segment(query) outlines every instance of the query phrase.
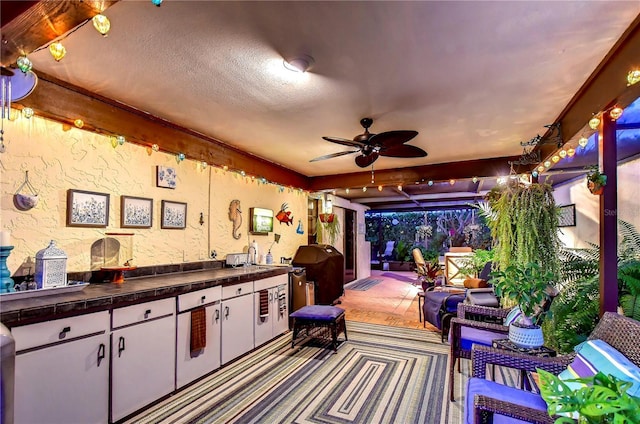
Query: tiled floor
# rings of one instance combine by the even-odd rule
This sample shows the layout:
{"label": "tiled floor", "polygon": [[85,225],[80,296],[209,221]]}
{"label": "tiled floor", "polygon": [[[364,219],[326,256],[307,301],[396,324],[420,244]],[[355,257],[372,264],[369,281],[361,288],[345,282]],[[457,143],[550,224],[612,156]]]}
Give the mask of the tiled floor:
{"label": "tiled floor", "polygon": [[[371,270],[371,278],[381,279],[381,282],[365,291],[359,291],[346,289],[340,306],[345,309],[347,320],[387,325],[391,326],[423,329],[423,323],[419,321],[418,308],[418,296],[419,286],[411,284],[416,281],[416,274],[412,272],[388,271]],[[425,330],[432,331],[438,330],[427,322]]]}

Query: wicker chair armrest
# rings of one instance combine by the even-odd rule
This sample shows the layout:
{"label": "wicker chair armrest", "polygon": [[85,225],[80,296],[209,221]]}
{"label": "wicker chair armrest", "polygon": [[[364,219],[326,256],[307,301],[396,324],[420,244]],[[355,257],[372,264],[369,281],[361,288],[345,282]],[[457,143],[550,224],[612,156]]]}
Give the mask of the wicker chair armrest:
{"label": "wicker chair armrest", "polygon": [[474,405],[475,423],[493,422],[492,416],[495,413],[536,424],[553,424],[557,417],[551,417],[547,412],[499,400],[483,395],[476,395],[474,399]]}
{"label": "wicker chair armrest", "polygon": [[537,367],[556,375],[566,369],[573,359],[575,354],[564,355],[557,357],[541,357],[514,352],[483,346],[475,345],[471,353],[473,377],[486,378],[486,366],[489,364],[497,365],[526,371],[535,372]]}
{"label": "wicker chair armrest", "polygon": [[[490,331],[498,333],[496,338],[500,338],[498,334],[508,334],[509,330],[508,326],[505,326],[501,324],[479,321],[464,319],[457,317],[451,318],[450,328],[466,327]],[[453,334],[460,334],[458,331]]]}
{"label": "wicker chair armrest", "polygon": [[457,311],[457,316],[463,319],[467,317],[467,314],[471,314],[480,315],[497,318],[505,318],[510,310],[505,308],[499,308],[476,305],[465,303],[459,303]]}

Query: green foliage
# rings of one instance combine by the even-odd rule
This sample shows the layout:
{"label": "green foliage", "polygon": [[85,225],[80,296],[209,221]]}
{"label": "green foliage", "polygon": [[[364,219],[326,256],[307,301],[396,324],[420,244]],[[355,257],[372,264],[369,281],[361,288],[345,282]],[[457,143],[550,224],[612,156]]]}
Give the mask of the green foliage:
{"label": "green foliage", "polygon": [[459,260],[460,265],[459,270],[460,275],[478,275],[484,268],[486,264],[493,261],[495,254],[493,250],[478,249],[474,251],[472,256],[461,258]]}
{"label": "green foliage", "polygon": [[[587,249],[563,249],[561,253],[562,267],[562,285],[559,296],[555,298],[551,307],[551,318],[543,327],[546,345],[554,347],[558,352],[568,353],[572,351],[573,347],[587,338],[599,320],[599,247],[593,244]],[[619,304],[623,309],[625,315],[640,321],[640,235],[632,224],[619,219],[618,226],[621,240],[618,246],[618,278]]]}
{"label": "green foliage", "polygon": [[527,186],[519,184],[510,184],[499,189],[493,189],[487,197],[492,213],[484,216],[494,216],[487,222],[494,240],[495,259],[499,269],[504,270],[512,264],[522,265],[533,262],[550,271],[555,275],[559,273],[560,265],[558,256],[561,244],[558,235],[558,213],[552,191],[552,187],[548,184],[534,184]]}
{"label": "green foliage", "polygon": [[396,259],[402,262],[410,261],[412,257],[411,254],[412,245],[402,240],[401,240],[396,243],[394,250],[394,254]]}
{"label": "green foliage", "polygon": [[[547,402],[549,415],[553,416],[559,413],[578,414],[580,423],[596,424],[601,423],[640,423],[640,398],[631,396],[626,393],[632,384],[618,379],[611,375],[607,376],[600,372],[591,377],[568,380],[566,381],[581,384],[580,388],[572,389],[563,381],[551,373],[539,369],[541,397]],[[556,419],[555,424],[568,423],[576,423],[573,419],[565,416]]]}
{"label": "green foliage", "polygon": [[544,313],[541,307],[545,301],[551,300],[548,291],[548,287],[553,286],[557,279],[556,275],[551,270],[543,268],[535,262],[531,262],[525,265],[510,265],[503,271],[494,271],[491,275],[495,293],[499,297],[513,300],[520,308],[523,314],[530,319],[536,317],[540,318]]}

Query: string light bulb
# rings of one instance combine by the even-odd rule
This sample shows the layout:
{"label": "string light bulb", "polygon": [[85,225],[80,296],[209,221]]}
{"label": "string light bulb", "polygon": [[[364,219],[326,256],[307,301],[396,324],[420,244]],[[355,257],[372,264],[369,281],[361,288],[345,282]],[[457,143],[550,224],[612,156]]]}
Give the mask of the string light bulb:
{"label": "string light bulb", "polygon": [[583,148],[585,148],[588,143],[588,139],[585,137],[583,136],[582,135],[578,141],[579,146]]}
{"label": "string light bulb", "polygon": [[126,138],[124,136],[120,135],[119,134],[116,138],[118,144],[122,146],[123,145],[125,144],[126,140]]}
{"label": "string light bulb", "polygon": [[74,125],[78,128],[83,128],[84,124],[84,121],[81,119],[78,119],[74,120]]}
{"label": "string light bulb", "polygon": [[158,7],[160,7],[163,1],[164,0],[151,0],[152,4],[153,4]]}
{"label": "string light bulb", "polygon": [[28,107],[24,107],[22,110],[22,114],[24,118],[29,119],[33,117],[34,115],[34,111],[32,108]]}
{"label": "string light bulb", "polygon": [[434,182],[431,180],[429,180],[428,183],[429,186],[433,186]]}
{"label": "string light bulb", "polygon": [[378,191],[382,192],[381,191],[383,190],[383,186],[382,185],[378,185]]}
{"label": "string light bulb", "polygon": [[474,184],[478,182],[478,177],[473,176],[475,177],[472,178],[472,181]]}
{"label": "string light bulb", "polygon": [[612,120],[615,121],[622,116],[623,112],[623,109],[617,106],[610,110],[609,114]]}
{"label": "string light bulb", "polygon": [[545,167],[543,165],[539,165],[537,169],[539,173],[541,173],[545,171]]}
{"label": "string light bulb", "polygon": [[551,159],[553,163],[557,163],[561,160],[560,159],[559,155],[553,155]]}
{"label": "string light bulb", "polygon": [[559,151],[558,154],[560,158],[565,158],[567,155],[567,151],[563,149]]}
{"label": "string light bulb", "polygon": [[54,59],[59,62],[66,54],[66,48],[59,42],[55,42],[49,45],[49,50]]}
{"label": "string light bulb", "polygon": [[223,168],[224,171],[228,171],[228,169],[229,169],[227,165],[224,165]]}
{"label": "string light bulb", "polygon": [[402,191],[403,187],[402,185],[398,185],[397,188],[399,191]]}
{"label": "string light bulb", "polygon": [[18,58],[16,62],[19,69],[24,73],[25,73],[31,70],[33,66],[32,62],[24,55],[23,55],[19,57]]}
{"label": "string light bulb", "polygon": [[151,147],[154,152],[158,152],[159,150],[159,145],[157,144],[153,144]]}
{"label": "string light bulb", "polygon": [[449,183],[452,187],[455,183],[456,182],[455,179],[451,179],[450,178]]}
{"label": "string light bulb", "polygon": [[209,164],[205,161],[202,161],[201,164],[201,169],[203,170],[207,169],[208,165]]}
{"label": "string light bulb", "polygon": [[346,194],[349,194],[350,190],[349,188],[346,188],[345,191]]}
{"label": "string light bulb", "polygon": [[567,153],[566,151],[568,157],[572,157],[574,156],[576,152],[575,149],[571,148],[567,149]]}
{"label": "string light bulb", "polygon": [[551,166],[551,162],[549,161],[545,161],[544,163],[544,167],[546,168],[550,168]]}
{"label": "string light bulb", "polygon": [[531,175],[532,175],[533,178],[537,178],[538,176],[539,175],[537,170],[534,170]]}
{"label": "string light bulb", "polygon": [[640,69],[630,70],[627,76],[628,87],[629,86],[630,86],[640,82]]}
{"label": "string light bulb", "polygon": [[363,192],[366,192],[367,191],[367,187],[365,185],[362,189]]}
{"label": "string light bulb", "polygon": [[594,116],[589,122],[588,124],[591,129],[596,130],[597,130],[600,124],[600,119],[598,116]]}
{"label": "string light bulb", "polygon": [[109,19],[105,16],[101,14],[97,14],[92,18],[92,22],[95,29],[104,37],[106,37],[110,29],[110,23]]}

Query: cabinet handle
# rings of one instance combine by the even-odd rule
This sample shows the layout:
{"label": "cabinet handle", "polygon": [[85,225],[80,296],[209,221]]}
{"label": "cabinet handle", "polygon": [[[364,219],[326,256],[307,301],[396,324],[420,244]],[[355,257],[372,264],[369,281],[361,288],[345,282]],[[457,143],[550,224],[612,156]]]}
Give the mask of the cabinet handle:
{"label": "cabinet handle", "polygon": [[59,338],[61,339],[65,337],[67,332],[68,334],[71,331],[70,326],[66,326],[68,327],[64,327],[59,334]]}
{"label": "cabinet handle", "polygon": [[269,292],[269,302],[272,302],[273,300],[273,293],[271,292]]}
{"label": "cabinet handle", "polygon": [[120,357],[122,352],[125,350],[125,341],[124,337],[120,336],[119,338],[118,349],[118,357]]}
{"label": "cabinet handle", "polygon": [[229,307],[227,306],[225,306],[225,317],[228,318],[229,314]]}
{"label": "cabinet handle", "polygon": [[99,367],[102,360],[103,359],[105,358],[105,346],[102,342],[99,346],[98,352],[97,355],[97,366]]}
{"label": "cabinet handle", "polygon": [[201,299],[201,303],[205,303],[206,296],[202,296]]}
{"label": "cabinet handle", "polygon": [[149,309],[145,311],[144,315],[144,319],[147,319],[151,313],[151,310]]}
{"label": "cabinet handle", "polygon": [[216,308],[215,311],[215,321],[218,321],[220,317],[220,313],[219,309]]}
{"label": "cabinet handle", "polygon": [[238,288],[237,290],[237,294],[241,294],[242,288]]}

